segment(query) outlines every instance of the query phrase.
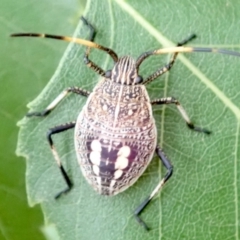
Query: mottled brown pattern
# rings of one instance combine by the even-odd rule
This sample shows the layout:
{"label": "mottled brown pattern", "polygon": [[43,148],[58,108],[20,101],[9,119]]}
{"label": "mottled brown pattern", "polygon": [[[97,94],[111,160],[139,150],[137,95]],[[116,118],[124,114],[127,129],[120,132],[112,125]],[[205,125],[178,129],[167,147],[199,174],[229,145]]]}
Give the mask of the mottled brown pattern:
{"label": "mottled brown pattern", "polygon": [[[129,71],[126,66],[118,66],[113,69],[115,73],[121,69],[125,70],[125,80],[118,77],[117,82],[114,76],[110,79],[103,79],[98,83],[89,97],[77,120],[75,134],[76,139],[75,143],[78,160],[84,175],[97,192],[104,195],[114,195],[124,190],[134,183],[141,175],[148,165],[154,153],[156,146],[156,131],[150,101],[144,85],[134,85],[133,78],[134,71]],[[118,173],[120,177],[116,178],[117,175],[115,166],[119,150],[124,146],[130,147],[130,154],[127,158],[127,167],[120,169]],[[100,159],[100,164],[95,167],[90,159],[90,155],[92,151],[91,144],[93,140],[97,140],[100,144],[101,148]],[[120,62],[132,67],[135,61],[127,57],[124,61]]]}

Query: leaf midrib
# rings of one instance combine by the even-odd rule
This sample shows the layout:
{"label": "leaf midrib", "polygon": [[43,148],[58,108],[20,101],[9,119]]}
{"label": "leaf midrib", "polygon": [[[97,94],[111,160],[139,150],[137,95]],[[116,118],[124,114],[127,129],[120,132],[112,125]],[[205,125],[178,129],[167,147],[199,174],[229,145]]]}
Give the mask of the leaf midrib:
{"label": "leaf midrib", "polygon": [[[178,57],[187,68],[196,76],[200,79],[202,83],[203,83],[222,101],[225,106],[231,110],[236,117],[239,122],[240,119],[240,111],[238,107],[216,86],[208,77],[201,72],[199,68],[198,68],[193,64],[185,57],[183,55],[179,55],[179,57]],[[166,37],[157,29],[153,26],[138,12],[127,3],[121,0],[115,0],[116,3],[132,17],[134,16],[135,21],[136,21],[151,35],[163,46],[167,46],[176,45]]]}
{"label": "leaf midrib", "polygon": [[[235,142],[236,146],[236,151],[234,155],[234,181],[233,186],[234,184],[235,206],[235,216],[236,230],[235,235],[237,240],[239,233],[238,229],[239,221],[238,210],[239,202],[238,204],[237,173],[237,158],[238,142],[239,130],[240,114],[240,110],[221,90],[198,68],[187,59],[187,58],[180,54],[178,57],[182,62],[194,75],[198,77],[201,82],[205,84],[205,86],[211,90],[223,103],[226,107],[230,109],[237,119],[237,123],[236,140]],[[132,17],[134,16],[135,21],[136,21],[151,35],[158,41],[161,45],[166,47],[172,45],[176,45],[167,38],[159,31],[155,28],[138,12],[127,3],[121,0],[115,0],[116,3]],[[161,239],[160,230],[162,228],[159,228],[159,239]],[[167,82],[167,75],[166,80]],[[164,110],[163,113],[164,115]],[[163,135],[163,130],[162,133]]]}

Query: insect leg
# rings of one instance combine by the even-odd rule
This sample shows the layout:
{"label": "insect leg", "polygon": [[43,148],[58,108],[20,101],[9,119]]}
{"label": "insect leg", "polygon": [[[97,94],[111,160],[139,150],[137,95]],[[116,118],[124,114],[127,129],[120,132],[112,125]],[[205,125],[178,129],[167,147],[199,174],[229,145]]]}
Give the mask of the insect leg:
{"label": "insect leg", "polygon": [[186,123],[189,128],[195,131],[202,132],[208,134],[212,133],[209,130],[198,127],[193,124],[187,114],[185,110],[182,106],[178,100],[173,97],[165,97],[167,98],[162,98],[150,101],[152,105],[171,104],[175,104],[177,107],[182,116]]}
{"label": "insect leg", "polygon": [[66,188],[60,192],[55,196],[56,199],[60,197],[62,194],[66,193],[71,189],[73,184],[72,183],[70,179],[62,165],[58,154],[53,143],[52,136],[54,134],[56,134],[67,130],[75,127],[76,122],[72,122],[61,125],[60,125],[50,129],[49,130],[47,133],[47,138],[51,148],[51,150],[60,170],[63,177],[67,185],[67,188]]}
{"label": "insect leg", "polygon": [[[151,82],[157,78],[170,70],[175,62],[176,58],[177,58],[178,52],[174,52],[172,56],[168,64],[167,64],[163,67],[162,67],[145,79],[142,84],[147,84]],[[177,44],[177,47],[182,46],[186,44],[193,39],[197,37],[195,36],[197,35],[193,34],[186,39],[182,41]],[[139,66],[141,62],[148,57],[153,54],[155,54],[152,52],[147,52],[141,56],[140,57],[137,61],[137,63]]]}
{"label": "insect leg", "polygon": [[160,159],[164,166],[167,170],[167,172],[164,177],[155,188],[151,194],[138,206],[134,212],[135,217],[138,222],[147,230],[149,230],[149,229],[145,222],[139,216],[141,213],[146,207],[150,202],[155,195],[159,192],[162,187],[167,181],[171,176],[173,172],[173,167],[169,160],[168,160],[166,156],[162,150],[158,145],[156,148],[156,153]]}
{"label": "insect leg", "polygon": [[41,112],[31,112],[26,115],[27,117],[36,116],[45,116],[49,114],[59,103],[63,98],[67,96],[67,94],[71,92],[74,93],[84,96],[89,96],[90,92],[77,87],[70,87],[66,89],[62,92],[62,93],[58,95],[56,99],[48,105],[46,109]]}
{"label": "insect leg", "polygon": [[[88,67],[92,69],[100,75],[103,76],[105,76],[105,71],[98,66],[88,58],[90,53],[90,49],[92,48],[88,47],[87,47],[84,57],[84,62]],[[94,42],[95,34],[96,36],[96,31],[92,25],[83,17],[81,17],[81,19],[84,23],[90,30],[90,35],[88,40],[92,42]]]}

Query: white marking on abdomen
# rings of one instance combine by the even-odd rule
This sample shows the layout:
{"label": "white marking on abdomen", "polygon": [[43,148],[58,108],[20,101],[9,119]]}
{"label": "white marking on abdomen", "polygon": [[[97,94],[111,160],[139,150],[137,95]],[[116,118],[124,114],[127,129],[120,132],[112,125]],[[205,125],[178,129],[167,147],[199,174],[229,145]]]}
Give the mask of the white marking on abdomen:
{"label": "white marking on abdomen", "polygon": [[115,169],[123,169],[127,167],[129,162],[130,161],[126,158],[122,156],[121,156],[117,158],[116,161],[115,165]]}
{"label": "white marking on abdomen", "polygon": [[123,173],[123,171],[119,169],[120,170],[115,171],[114,174],[114,179],[117,179],[121,177]]}

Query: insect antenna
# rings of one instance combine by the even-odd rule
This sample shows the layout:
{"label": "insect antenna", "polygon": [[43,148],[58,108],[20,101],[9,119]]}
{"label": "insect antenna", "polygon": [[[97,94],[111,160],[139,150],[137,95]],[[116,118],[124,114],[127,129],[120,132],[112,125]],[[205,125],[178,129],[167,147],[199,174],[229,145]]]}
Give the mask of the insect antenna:
{"label": "insect antenna", "polygon": [[176,46],[178,47],[172,47],[159,49],[151,51],[146,52],[141,55],[140,56],[137,60],[136,63],[137,69],[143,61],[147,58],[152,55],[166,54],[171,53],[184,53],[199,52],[212,53],[216,53],[240,57],[240,53],[238,52],[224,49],[210,48],[192,47]]}
{"label": "insect antenna", "polygon": [[116,53],[113,50],[98,44],[84,39],[79,38],[75,38],[66,36],[53,35],[49,34],[31,33],[16,33],[9,36],[14,37],[34,37],[45,38],[49,38],[54,39],[61,40],[69,42],[73,42],[78,44],[93,48],[96,48],[100,50],[104,51],[111,56],[111,57],[115,63],[118,61],[118,57]]}

